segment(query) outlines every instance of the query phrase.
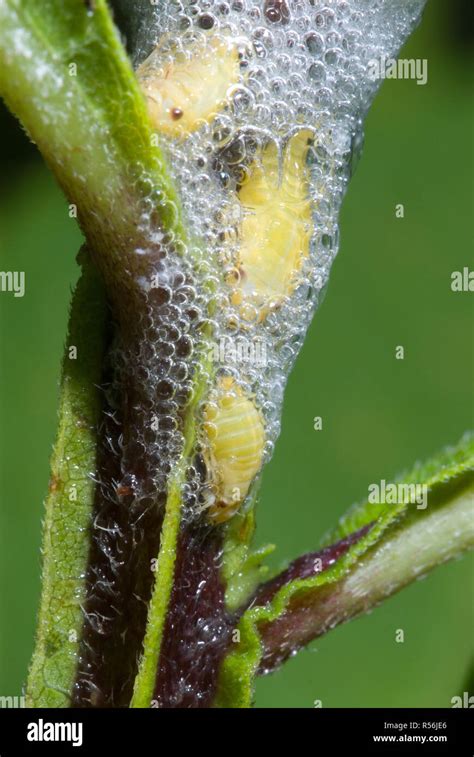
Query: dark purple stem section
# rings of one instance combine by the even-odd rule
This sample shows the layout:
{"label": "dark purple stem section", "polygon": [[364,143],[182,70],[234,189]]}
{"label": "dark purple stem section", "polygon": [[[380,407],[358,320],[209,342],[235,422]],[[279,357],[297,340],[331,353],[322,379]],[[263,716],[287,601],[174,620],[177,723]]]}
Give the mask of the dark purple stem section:
{"label": "dark purple stem section", "polygon": [[[257,605],[264,605],[272,600],[280,588],[294,580],[309,578],[321,573],[330,568],[356,543],[367,534],[373,524],[369,524],[336,543],[317,552],[309,553],[298,558],[289,565],[287,569],[259,587],[248,606]],[[292,631],[297,618],[293,613],[297,608],[299,613],[304,607],[305,595],[309,593],[302,592],[302,598],[297,594],[291,601],[284,613],[273,623],[262,624],[258,629],[262,634],[264,652],[259,670],[260,674],[268,673],[281,665],[289,656],[300,648],[303,644],[296,641],[296,636]],[[311,606],[314,610],[314,592],[311,592]],[[332,583],[328,588],[330,592],[335,589]],[[308,643],[314,637],[309,637],[304,642]],[[322,596],[325,587],[320,590]]]}
{"label": "dark purple stem section", "polygon": [[372,523],[355,532],[349,536],[334,544],[326,547],[319,551],[303,555],[295,560],[282,572],[258,588],[250,604],[255,605],[263,605],[271,601],[281,587],[297,579],[303,579],[311,577],[332,567],[340,557],[344,555],[350,547],[362,538],[371,529]]}
{"label": "dark purple stem section", "polygon": [[[330,568],[348,549],[368,532],[370,526],[366,526],[348,537],[318,552],[307,554],[292,562],[286,570],[259,587],[249,603],[237,613],[229,613],[225,605],[225,589],[220,576],[220,566],[222,558],[222,533],[220,529],[190,524],[182,528],[178,545],[174,581],[166,623],[155,688],[153,706],[162,708],[206,708],[211,706],[215,697],[220,666],[232,643],[232,633],[243,611],[252,605],[263,605],[270,601],[282,586],[297,579],[307,578]],[[267,670],[270,662],[274,668],[280,660],[280,650],[266,649],[263,664]],[[284,659],[292,650],[285,650]]]}
{"label": "dark purple stem section", "polygon": [[122,424],[110,414],[104,414],[98,448],[98,481],[95,492],[94,515],[90,531],[90,551],[87,575],[87,597],[84,607],[84,622],[75,684],[71,703],[73,707],[128,707],[137,670],[147,616],[147,609],[153,585],[152,561],[159,549],[162,513],[155,503],[135,502],[132,495],[119,497],[112,482],[121,480],[120,457],[112,451],[119,448],[119,440],[123,432]]}
{"label": "dark purple stem section", "polygon": [[211,706],[216,691],[219,668],[231,641],[232,631],[238,618],[226,610],[224,594],[225,589],[220,577],[220,565],[222,557],[222,530],[190,524],[182,528],[178,544],[174,582],[166,622],[155,689],[153,706],[167,708],[207,708]]}

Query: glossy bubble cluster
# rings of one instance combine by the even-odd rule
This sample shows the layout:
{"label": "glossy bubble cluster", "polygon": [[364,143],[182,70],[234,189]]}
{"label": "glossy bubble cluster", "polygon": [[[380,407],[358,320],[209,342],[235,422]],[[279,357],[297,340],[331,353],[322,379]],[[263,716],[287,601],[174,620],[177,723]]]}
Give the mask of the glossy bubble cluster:
{"label": "glossy bubble cluster", "polygon": [[[193,383],[198,363],[206,386],[197,409],[199,418],[211,417],[215,427],[200,432],[194,464],[187,479],[187,500],[192,513],[206,511],[220,496],[213,466],[236,428],[218,426],[222,411],[222,377],[226,377],[226,403],[251,401],[259,414],[247,412],[253,459],[258,461],[259,417],[263,422],[262,465],[271,455],[279,430],[282,399],[287,378],[315,309],[320,302],[339,243],[338,212],[362,142],[362,122],[379,84],[369,74],[369,61],[394,55],[419,18],[423,0],[162,0],[151,12],[137,37],[134,64],[176,186],[187,237],[160,238],[154,218],[156,204],[146,192],[140,229],[145,242],[143,275],[138,276],[142,317],[135,339],[121,353],[121,386],[129,386],[133,424],[124,423],[132,437],[123,440],[122,479],[117,492],[146,501],[166,489],[166,481],[184,445],[183,413],[195,394]],[[221,432],[219,452],[212,452],[212,439]],[[248,499],[249,490],[237,491],[236,501]]]}

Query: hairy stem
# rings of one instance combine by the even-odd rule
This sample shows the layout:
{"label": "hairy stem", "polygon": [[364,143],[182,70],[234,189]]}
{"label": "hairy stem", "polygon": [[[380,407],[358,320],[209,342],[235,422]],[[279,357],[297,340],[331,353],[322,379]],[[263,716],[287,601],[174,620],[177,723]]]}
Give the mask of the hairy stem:
{"label": "hairy stem", "polygon": [[412,582],[425,575],[438,565],[459,556],[465,551],[474,547],[474,478],[471,474],[451,495],[449,506],[434,510],[422,519],[414,519],[410,525],[401,524],[379,545],[372,547],[369,551],[344,578],[335,585],[328,584],[318,592],[302,592],[293,596],[284,613],[276,620],[259,626],[263,647],[261,670],[267,672],[279,664],[292,652],[340,624],[368,611]]}

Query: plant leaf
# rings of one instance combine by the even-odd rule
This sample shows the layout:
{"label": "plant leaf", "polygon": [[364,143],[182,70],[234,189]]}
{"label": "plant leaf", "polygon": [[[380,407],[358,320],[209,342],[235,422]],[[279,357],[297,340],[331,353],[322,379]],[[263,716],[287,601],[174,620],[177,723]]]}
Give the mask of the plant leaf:
{"label": "plant leaf", "polygon": [[[105,297],[102,284],[96,270],[84,256],[83,271],[73,297],[70,318],[69,334],[63,362],[60,394],[58,431],[51,462],[51,475],[47,499],[43,536],[43,581],[35,650],[31,665],[27,687],[27,706],[40,707],[63,707],[69,704],[77,662],[77,650],[83,619],[81,604],[85,597],[85,576],[89,547],[89,532],[94,486],[91,474],[95,469],[95,432],[100,409],[99,393],[96,387],[101,377],[106,311]],[[72,345],[77,348],[77,359],[69,359],[69,349]]]}

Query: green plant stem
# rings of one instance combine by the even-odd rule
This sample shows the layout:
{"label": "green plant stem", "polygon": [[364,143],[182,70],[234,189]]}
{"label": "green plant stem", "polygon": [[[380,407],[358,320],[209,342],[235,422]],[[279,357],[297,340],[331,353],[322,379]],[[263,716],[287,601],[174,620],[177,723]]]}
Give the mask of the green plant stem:
{"label": "green plant stem", "polygon": [[413,519],[409,525],[403,524],[393,530],[388,537],[369,551],[344,578],[335,585],[330,584],[319,593],[295,595],[284,614],[276,620],[260,627],[264,656],[270,653],[274,656],[287,645],[290,633],[292,649],[295,649],[324,634],[336,626],[372,609],[410,583],[424,576],[435,567],[454,558],[474,547],[474,477],[470,476],[465,486],[452,496],[447,506],[434,510],[422,519]]}
{"label": "green plant stem", "polygon": [[94,0],[92,12],[88,12],[86,3],[76,0],[43,0],[40,4],[25,0],[0,0],[0,94],[23,125],[51,168],[70,202],[76,205],[79,222],[106,278],[114,279],[115,265],[124,266],[123,253],[131,250],[136,240],[136,228],[142,199],[149,196],[151,183],[159,192],[159,218],[163,227],[181,233],[182,225],[175,191],[154,133],[151,129],[145,104],[129,61],[112,20],[105,0]]}
{"label": "green plant stem", "polygon": [[[134,314],[123,295],[127,288],[137,246],[143,241],[137,236],[142,199],[154,197],[156,222],[159,229],[172,232],[192,257],[198,255],[195,245],[190,245],[182,223],[179,203],[155,135],[150,126],[144,100],[105,1],[95,0],[91,13],[80,0],[45,0],[37,5],[25,0],[0,0],[0,93],[36,143],[71,203],[77,206],[78,219],[106,283],[109,299],[116,303],[116,315],[124,324]],[[78,405],[68,389],[67,363],[61,399],[60,425],[53,460],[53,479],[67,484],[68,452],[82,441],[87,452],[74,458],[74,474],[81,497],[81,508],[74,506],[75,517],[69,517],[67,548],[63,555],[63,541],[51,537],[56,519],[62,517],[64,492],[58,483],[46,505],[44,586],[37,646],[34,655],[29,684],[30,702],[59,705],[67,702],[75,665],[80,626],[89,535],[87,528],[92,510],[93,488],[89,475],[94,469],[96,441],[91,426],[87,426],[87,446],[73,422]],[[163,623],[172,582],[175,544],[180,522],[181,492],[194,435],[194,404],[189,409],[187,443],[175,476],[170,483],[152,611],[158,603],[159,620],[146,632],[154,647],[143,655],[145,661],[157,660]],[[71,334],[87,326],[91,349],[102,340],[102,322],[89,319],[85,282],[80,289],[80,306],[74,306],[71,318]],[[75,607],[74,623],[68,617],[51,643],[58,615],[50,601],[69,566],[78,579],[59,595],[63,606]],[[78,372],[74,389],[97,413],[95,384],[100,382],[100,367],[95,365],[94,381]],[[62,693],[52,700],[44,691],[43,679],[50,679],[47,670],[52,650],[61,657],[59,683],[54,679],[52,686]],[[82,348],[77,362],[86,360]],[[71,567],[64,561],[69,551]]]}
{"label": "green plant stem", "polygon": [[474,436],[467,434],[456,447],[447,449],[400,478],[398,484],[415,484],[423,486],[427,492],[427,508],[419,508],[410,500],[394,504],[366,502],[350,509],[323,544],[327,547],[369,526],[368,532],[360,538],[333,564],[322,572],[315,567],[313,576],[292,574],[266,604],[251,603],[239,622],[240,642],[224,660],[220,677],[217,705],[227,707],[250,707],[253,695],[253,681],[258,672],[266,672],[275,668],[288,657],[317,636],[371,608],[439,564],[455,558],[474,545]]}

